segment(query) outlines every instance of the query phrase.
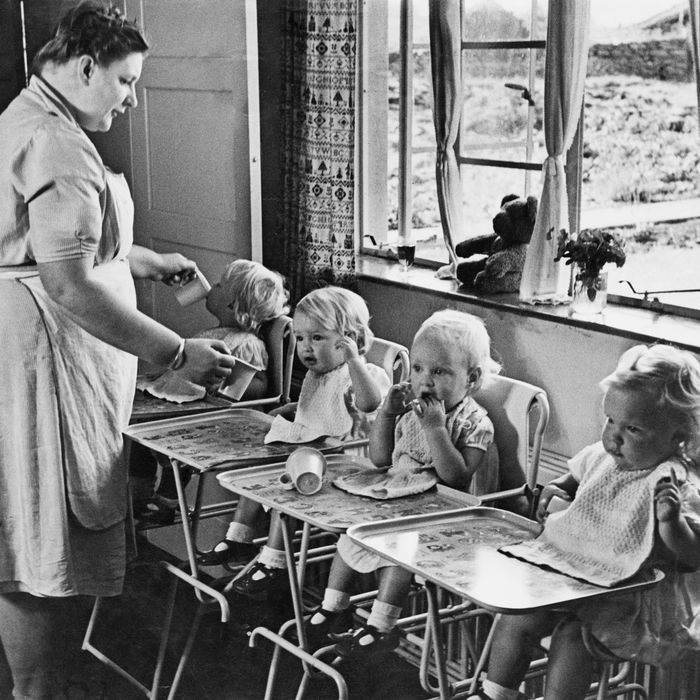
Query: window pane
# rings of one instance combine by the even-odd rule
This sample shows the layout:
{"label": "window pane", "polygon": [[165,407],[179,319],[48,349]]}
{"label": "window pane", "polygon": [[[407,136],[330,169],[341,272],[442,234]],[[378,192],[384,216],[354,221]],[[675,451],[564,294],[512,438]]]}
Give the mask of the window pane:
{"label": "window pane", "polygon": [[[470,151],[488,146],[493,152],[489,155],[482,155],[478,157],[502,158],[498,151],[509,144],[520,143],[521,148],[516,160],[541,163],[544,151],[543,116],[544,64],[544,50],[534,50],[536,79],[532,91],[528,88],[531,49],[463,50],[463,85],[465,97],[460,137],[460,156],[475,157]],[[534,106],[530,107],[528,98],[532,99]]]}
{"label": "window pane", "polygon": [[[542,40],[546,39],[546,22],[547,0],[540,0],[534,4],[532,0],[465,0],[464,5],[462,36],[467,41],[521,40],[525,39]],[[535,6],[534,16],[532,11],[533,3]],[[536,18],[533,27],[532,16]]]}
{"label": "window pane", "polygon": [[506,194],[513,193],[519,196],[526,194],[537,194],[541,186],[540,182],[541,174],[537,172],[502,168],[463,165],[461,171],[463,189],[464,232],[458,240],[493,233],[492,219],[499,210],[501,200]]}
{"label": "window pane", "polygon": [[[653,2],[619,3],[591,0],[592,26],[584,111],[584,148],[581,227],[615,230],[625,239],[628,257],[624,267],[609,269],[609,292],[634,297],[628,285],[617,280],[629,280],[638,292],[700,288],[697,272],[700,267],[700,150],[698,146],[697,96],[687,26],[687,4],[661,0]],[[700,308],[700,294],[657,294],[663,303]]]}

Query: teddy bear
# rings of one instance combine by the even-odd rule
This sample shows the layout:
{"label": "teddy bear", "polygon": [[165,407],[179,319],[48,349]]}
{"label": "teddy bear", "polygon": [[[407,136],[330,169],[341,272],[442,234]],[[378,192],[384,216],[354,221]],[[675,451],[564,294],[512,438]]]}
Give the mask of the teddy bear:
{"label": "teddy bear", "polygon": [[461,242],[454,248],[459,258],[468,258],[476,254],[481,254],[474,260],[465,260],[457,264],[456,273],[457,279],[464,285],[487,294],[498,293],[517,292],[520,285],[527,247],[533,234],[538,204],[537,198],[533,196],[523,198],[513,194],[508,194],[501,200],[501,208],[492,220],[494,233],[475,237]]}

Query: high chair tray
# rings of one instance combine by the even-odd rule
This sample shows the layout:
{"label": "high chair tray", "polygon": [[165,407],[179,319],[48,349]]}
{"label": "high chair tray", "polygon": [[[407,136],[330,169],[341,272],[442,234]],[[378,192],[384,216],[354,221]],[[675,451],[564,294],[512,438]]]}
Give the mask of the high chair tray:
{"label": "high chair tray", "polygon": [[498,550],[502,545],[536,537],[541,528],[538,523],[500,509],[477,506],[458,511],[411,516],[395,520],[354,525],[346,533],[355,542],[433,583],[492,611],[511,613],[522,613],[542,608],[570,603],[627,590],[635,590],[652,585],[664,578],[661,572],[645,575],[613,588],[600,587],[502,554]]}
{"label": "high chair tray", "polygon": [[370,521],[381,521],[427,513],[431,514],[448,512],[478,504],[478,499],[468,494],[447,487],[441,486],[419,494],[388,500],[380,500],[354,495],[334,487],[330,482],[336,477],[357,469],[376,469],[369,459],[352,455],[326,455],[327,471],[322,489],[313,495],[303,495],[294,490],[286,490],[279,484],[279,477],[285,470],[284,462],[224,472],[217,475],[217,479],[224,488],[311,524],[324,530],[334,532],[343,532],[350,526]]}
{"label": "high chair tray", "polygon": [[[125,436],[155,451],[180,461],[200,471],[245,466],[264,463],[278,462],[285,459],[298,445],[276,443],[265,445],[264,438],[273,419],[269,415],[252,409],[238,408],[229,408],[203,414],[147,422],[129,426],[124,432]],[[341,444],[339,440],[328,438],[304,444],[324,452],[339,451]]]}

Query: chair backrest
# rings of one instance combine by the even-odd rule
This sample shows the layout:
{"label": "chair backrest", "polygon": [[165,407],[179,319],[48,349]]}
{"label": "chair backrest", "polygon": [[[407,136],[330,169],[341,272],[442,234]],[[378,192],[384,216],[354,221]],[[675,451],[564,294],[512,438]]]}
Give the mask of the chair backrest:
{"label": "chair backrest", "polygon": [[296,341],[291,329],[292,319],[288,316],[282,315],[263,324],[260,332],[268,352],[268,395],[264,398],[240,401],[234,403],[235,407],[243,407],[247,408],[266,407],[272,408],[289,402],[292,373]]}
{"label": "chair backrest", "polygon": [[292,319],[286,315],[282,315],[263,325],[262,336],[268,349],[269,361],[268,369],[269,385],[269,392],[271,396],[277,396],[280,404],[289,403],[293,364],[295,353],[296,340],[292,330]]}
{"label": "chair backrest", "polygon": [[[475,400],[486,409],[494,427],[494,436],[499,456],[500,478],[500,489],[498,493],[479,497],[482,501],[503,500],[520,494],[528,496],[528,510],[532,511],[533,498],[537,485],[537,477],[543,437],[549,418],[549,406],[546,392],[537,386],[518,380],[497,375],[486,378],[484,384],[474,396]],[[537,420],[533,423],[530,416],[537,410]],[[516,506],[516,510],[523,511],[522,506]]]}
{"label": "chair backrest", "polygon": [[366,355],[367,362],[383,367],[390,379],[392,383],[397,383],[408,379],[410,372],[409,352],[405,346],[391,341],[375,337]]}

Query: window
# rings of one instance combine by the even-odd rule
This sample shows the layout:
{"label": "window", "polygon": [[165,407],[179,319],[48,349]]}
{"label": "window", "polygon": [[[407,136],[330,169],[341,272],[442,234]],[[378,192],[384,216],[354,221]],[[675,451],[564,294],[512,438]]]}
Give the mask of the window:
{"label": "window", "polygon": [[[678,0],[591,0],[589,67],[580,133],[581,183],[571,201],[580,207],[581,229],[600,228],[618,231],[626,241],[628,257],[624,268],[609,268],[609,292],[620,302],[650,305],[655,296],[667,310],[684,314],[676,306],[700,310],[700,292],[659,294],[657,290],[700,289],[700,194],[700,132],[698,128],[698,97],[689,4]],[[447,261],[440,223],[435,180],[435,137],[433,123],[427,0],[366,0],[362,39],[369,81],[363,85],[366,133],[363,166],[364,195],[360,199],[363,242],[369,249],[396,245],[401,225],[416,241],[418,258],[443,263]],[[464,204],[463,237],[492,232],[491,220],[504,193],[541,195],[540,167],[544,159],[543,100],[547,0],[462,0],[462,44],[464,103],[458,149]]]}
{"label": "window", "polygon": [[638,3],[611,3],[606,0],[591,0],[591,35],[584,110],[581,200],[581,228],[604,228],[618,231],[627,243],[627,261],[623,267],[609,269],[609,291],[628,299],[643,299],[643,295],[635,295],[625,280],[640,292],[649,291],[648,302],[657,297],[662,304],[700,309],[700,293],[680,293],[656,294],[656,290],[700,289],[700,170],[700,137],[698,129],[698,100],[688,3],[669,0]]}
{"label": "window", "polygon": [[[464,100],[458,145],[458,159],[463,189],[464,230],[458,239],[491,232],[491,221],[505,193],[538,194],[539,173],[544,157],[544,139],[542,130],[544,53],[546,26],[546,0],[508,0],[504,2],[465,0],[462,5],[462,68]],[[376,177],[368,195],[362,198],[370,221],[387,221],[386,229],[371,233],[379,248],[396,245],[400,237],[409,236],[416,242],[418,258],[447,263],[447,252],[444,245],[435,182],[435,140],[427,0],[382,0],[365,28],[385,27],[387,37],[380,42],[384,49],[383,63],[368,71],[376,84],[376,97],[383,93],[385,102],[372,98],[368,107],[368,117],[373,124],[386,125],[386,142],[381,144],[377,133],[367,135],[376,142],[369,148],[371,154],[388,153],[387,161],[373,171]],[[382,60],[375,41],[376,61]],[[371,13],[372,2],[365,4]]]}

